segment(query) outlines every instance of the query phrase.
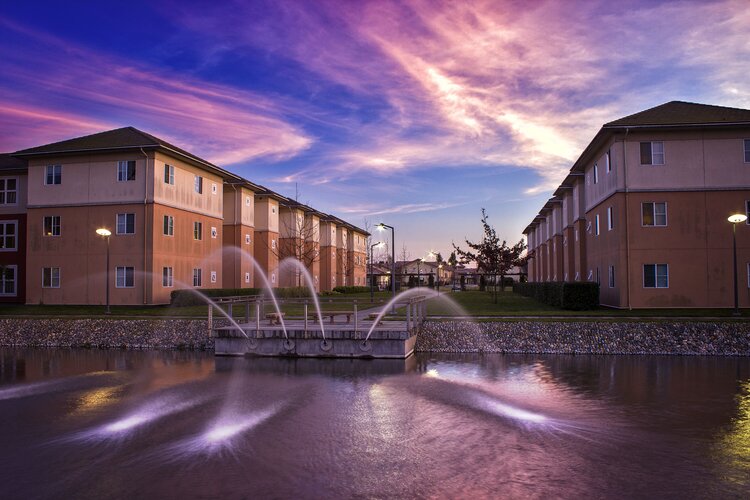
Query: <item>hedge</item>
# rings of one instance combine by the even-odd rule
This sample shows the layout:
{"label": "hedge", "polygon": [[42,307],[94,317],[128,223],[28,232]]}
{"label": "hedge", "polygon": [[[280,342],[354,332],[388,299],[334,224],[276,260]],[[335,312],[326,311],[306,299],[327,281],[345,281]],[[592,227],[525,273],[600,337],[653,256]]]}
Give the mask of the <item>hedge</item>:
{"label": "hedge", "polygon": [[523,282],[514,284],[513,291],[521,295],[533,298],[538,301],[559,308],[570,310],[579,310],[594,309],[599,306],[599,284],[590,282]]}
{"label": "hedge", "polygon": [[[247,296],[262,295],[267,292],[265,288],[243,288],[239,289],[231,288],[222,288],[220,289],[187,289],[175,290],[171,292],[171,305],[176,306],[187,306],[204,305],[205,301],[195,292],[199,292],[203,295],[211,298],[235,296]],[[274,289],[275,296],[279,298],[295,298],[310,297],[310,290],[306,287],[290,287],[288,288],[278,288]]]}
{"label": "hedge", "polygon": [[366,293],[370,292],[370,288],[366,286],[338,286],[334,287],[333,291],[344,294],[362,293]]}

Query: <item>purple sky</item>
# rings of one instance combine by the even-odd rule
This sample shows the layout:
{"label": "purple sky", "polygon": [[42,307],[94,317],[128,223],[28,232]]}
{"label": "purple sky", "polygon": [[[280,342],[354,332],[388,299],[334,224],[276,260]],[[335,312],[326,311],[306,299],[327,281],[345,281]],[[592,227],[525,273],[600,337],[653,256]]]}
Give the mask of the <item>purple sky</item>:
{"label": "purple sky", "polygon": [[382,221],[397,227],[397,254],[405,243],[412,259],[437,250],[448,256],[452,242],[480,238],[480,209],[485,206],[500,235],[514,243],[602,123],[672,100],[750,108],[750,11],[747,1],[617,2],[575,1],[335,1],[137,2],[11,2],[0,9],[0,151],[6,152],[127,125],[145,130],[254,181],[294,198],[296,182],[300,200],[362,226]]}

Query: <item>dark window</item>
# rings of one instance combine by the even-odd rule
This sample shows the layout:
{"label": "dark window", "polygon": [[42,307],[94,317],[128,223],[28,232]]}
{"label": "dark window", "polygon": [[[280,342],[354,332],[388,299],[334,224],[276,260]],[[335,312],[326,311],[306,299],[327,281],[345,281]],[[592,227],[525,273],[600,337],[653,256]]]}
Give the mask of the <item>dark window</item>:
{"label": "dark window", "polygon": [[746,163],[750,163],[750,139],[745,139],[744,142],[744,160]]}
{"label": "dark window", "polygon": [[135,234],[135,214],[117,214],[117,225],[116,234]]}
{"label": "dark window", "polygon": [[643,165],[665,165],[664,143],[660,141],[658,142],[640,142],[640,153],[641,159],[640,163]]}
{"label": "dark window", "polygon": [[118,266],[116,269],[116,288],[129,288],[134,287],[134,267]]}
{"label": "dark window", "polygon": [[61,236],[61,216],[45,216],[43,220],[43,234],[46,236]]}
{"label": "dark window", "polygon": [[203,178],[200,176],[195,176],[194,187],[196,192],[200,194],[202,194],[203,190]]}
{"label": "dark window", "polygon": [[163,219],[163,235],[174,236],[174,220],[173,216],[165,215]]}
{"label": "dark window", "polygon": [[127,181],[134,181],[136,177],[136,162],[133,160],[126,161],[118,161],[118,181],[122,182]]}
{"label": "dark window", "polygon": [[0,204],[16,204],[17,200],[17,179],[11,179],[7,178],[5,179],[0,179]]}
{"label": "dark window", "polygon": [[644,202],[642,205],[642,226],[667,226],[667,207],[665,202]]}
{"label": "dark window", "polygon": [[50,267],[48,268],[43,268],[43,279],[42,288],[60,288],[60,267]]}
{"label": "dark window", "polygon": [[668,264],[644,264],[643,269],[644,276],[643,279],[643,286],[646,288],[668,288]]}
{"label": "dark window", "polygon": [[15,221],[9,222],[0,221],[0,251],[17,250],[17,224]]}
{"label": "dark window", "polygon": [[50,185],[57,185],[61,184],[61,177],[62,165],[47,165],[46,168],[45,184]]}
{"label": "dark window", "polygon": [[164,183],[171,184],[169,185],[174,185],[174,179],[175,175],[174,170],[174,166],[166,164],[164,166]]}

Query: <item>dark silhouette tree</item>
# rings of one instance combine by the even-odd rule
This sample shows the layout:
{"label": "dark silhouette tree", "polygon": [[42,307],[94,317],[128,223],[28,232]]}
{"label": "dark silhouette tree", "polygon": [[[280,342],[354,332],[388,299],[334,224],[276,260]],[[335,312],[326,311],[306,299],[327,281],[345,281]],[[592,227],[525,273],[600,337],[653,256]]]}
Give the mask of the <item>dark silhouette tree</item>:
{"label": "dark silhouette tree", "polygon": [[526,247],[523,239],[509,248],[505,239],[501,242],[494,228],[489,224],[486,210],[482,207],[482,223],[484,234],[481,242],[472,242],[465,238],[468,250],[464,250],[453,244],[454,249],[463,262],[476,261],[478,271],[492,277],[494,296],[494,303],[497,303],[497,276],[501,278],[500,283],[504,283],[505,276],[511,268],[521,263],[521,256]]}

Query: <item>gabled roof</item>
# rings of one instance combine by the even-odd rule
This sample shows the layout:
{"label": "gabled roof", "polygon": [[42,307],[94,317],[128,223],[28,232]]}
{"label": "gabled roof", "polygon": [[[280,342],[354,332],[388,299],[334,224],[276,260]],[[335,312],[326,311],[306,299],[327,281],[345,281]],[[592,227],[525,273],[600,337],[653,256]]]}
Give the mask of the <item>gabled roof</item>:
{"label": "gabled roof", "polygon": [[0,171],[27,171],[27,161],[14,157],[7,153],[0,153]]}
{"label": "gabled roof", "polygon": [[172,153],[182,157],[190,162],[215,171],[227,179],[240,180],[240,177],[157,137],[132,127],[124,127],[103,132],[75,138],[18,151],[12,154],[19,157],[29,157],[62,154],[86,153],[96,151],[110,151],[134,149],[158,149]]}
{"label": "gabled roof", "polygon": [[603,125],[603,128],[626,127],[686,125],[712,125],[750,123],[750,110],[678,101],[673,101],[621,118]]}

